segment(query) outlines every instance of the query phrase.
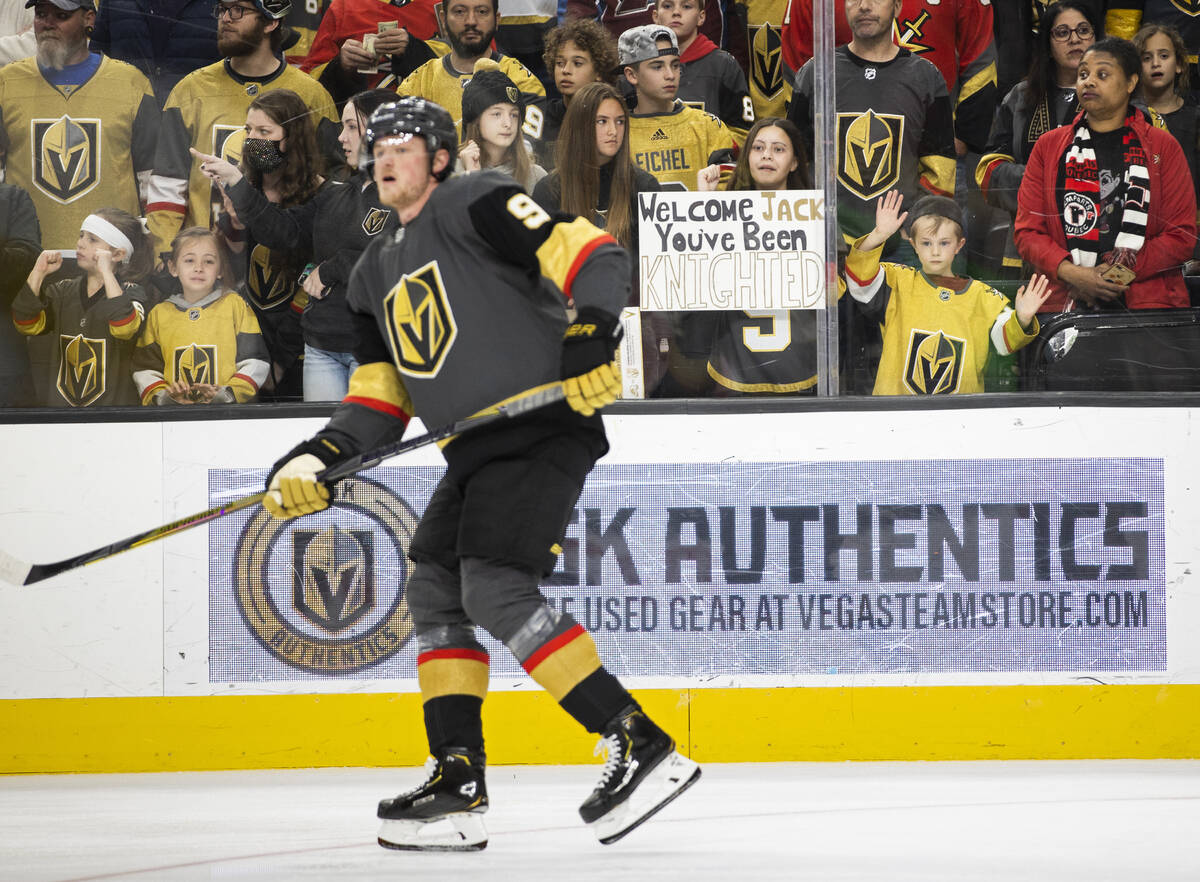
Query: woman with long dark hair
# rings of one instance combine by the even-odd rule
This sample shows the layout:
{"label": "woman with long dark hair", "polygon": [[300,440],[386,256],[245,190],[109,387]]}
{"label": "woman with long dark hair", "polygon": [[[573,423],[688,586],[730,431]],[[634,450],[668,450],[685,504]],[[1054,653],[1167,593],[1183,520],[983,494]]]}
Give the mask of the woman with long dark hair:
{"label": "woman with long dark hair", "polygon": [[310,263],[301,274],[302,286],[310,298],[302,317],[304,344],[303,392],[305,401],[339,401],[346,396],[350,376],[357,366],[353,353],[356,333],[345,299],[351,271],[362,252],[374,237],[396,229],[396,213],[379,201],[376,185],[367,172],[359,167],[361,136],[372,110],[397,98],[388,90],[369,90],[353,97],[343,111],[343,131],[339,141],[354,172],[347,182],[323,186],[308,202],[287,208],[270,202],[262,192],[254,188],[237,167],[220,158],[194,151],[203,173],[225,189],[239,218],[258,242],[272,248],[290,248],[301,242],[311,245]]}
{"label": "woman with long dark hair", "polygon": [[[256,316],[271,357],[272,369],[261,393],[265,400],[283,400],[302,397],[301,357],[305,349],[300,318],[309,298],[298,279],[312,252],[308,241],[294,243],[292,247],[269,248],[244,230],[228,197],[223,195],[225,210],[217,225],[232,253],[243,254],[244,292]],[[273,204],[288,208],[308,202],[324,184],[324,166],[308,107],[297,93],[283,88],[263,93],[248,107],[240,165],[248,183]]]}
{"label": "woman with long dark hair", "polygon": [[[1061,0],[1046,8],[1039,25],[1035,47],[1027,76],[1010,91],[997,109],[987,148],[976,169],[976,181],[988,204],[1014,215],[1017,209],[1017,194],[1029,155],[1039,137],[1071,120],[1078,111],[1075,89],[1076,71],[1085,51],[1103,35],[1103,21],[1091,4],[1082,0]],[[1021,262],[1010,234],[1007,238],[1002,275],[1014,279],[1022,276]]]}
{"label": "woman with long dark hair", "polygon": [[1189,303],[1181,268],[1193,250],[1196,234],[1196,200],[1181,147],[1170,133],[1154,126],[1131,102],[1142,69],[1139,54],[1129,41],[1109,37],[1089,47],[1079,65],[1076,89],[1081,112],[1069,123],[1038,139],[1029,158],[1019,192],[1015,236],[1021,257],[1052,279],[1052,293],[1042,312],[1066,311],[1078,306],[1097,308],[1126,307],[1132,309],[1186,307]]}
{"label": "woman with long dark hair", "polygon": [[615,88],[607,83],[594,82],[579,88],[567,108],[557,141],[558,167],[538,183],[533,192],[534,199],[549,210],[561,210],[587,218],[603,228],[628,249],[635,251],[637,228],[637,193],[661,190],[658,180],[632,163],[626,131],[628,114],[625,103]]}

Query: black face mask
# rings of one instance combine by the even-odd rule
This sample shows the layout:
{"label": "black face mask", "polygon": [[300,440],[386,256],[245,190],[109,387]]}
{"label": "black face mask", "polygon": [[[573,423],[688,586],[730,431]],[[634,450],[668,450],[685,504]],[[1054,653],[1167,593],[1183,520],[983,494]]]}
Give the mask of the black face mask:
{"label": "black face mask", "polygon": [[280,141],[276,140],[246,137],[244,141],[242,158],[248,167],[260,173],[267,173],[275,171],[282,166],[285,158],[280,148]]}

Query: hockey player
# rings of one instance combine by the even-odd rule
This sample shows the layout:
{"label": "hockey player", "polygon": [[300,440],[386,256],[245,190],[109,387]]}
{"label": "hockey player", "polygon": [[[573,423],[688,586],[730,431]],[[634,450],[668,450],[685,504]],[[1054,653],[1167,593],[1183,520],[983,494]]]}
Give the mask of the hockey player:
{"label": "hockey player", "polygon": [[[527,108],[522,130],[535,141],[543,137],[543,120],[546,95],[544,85],[520,62],[491,48],[497,30],[498,0],[451,0],[443,5],[441,15],[450,51],[439,57],[430,58],[405,77],[396,90],[399,95],[412,95],[434,101],[450,112],[457,125],[461,119],[463,88],[473,75],[475,62],[481,58],[489,58],[498,63],[501,71],[514,82],[524,98]],[[412,40],[402,59],[406,62],[415,53],[432,51],[427,43]]]}
{"label": "hockey player", "polygon": [[[961,211],[952,199],[927,195],[916,202],[909,212],[901,213],[901,195],[893,189],[878,201],[875,228],[855,243],[846,260],[846,281],[849,294],[882,322],[883,349],[873,395],[925,395],[983,392],[983,371],[991,348],[1005,356],[1030,343],[1040,332],[1036,314],[1051,293],[1048,277],[1035,275],[1017,291],[1014,308],[1003,294],[977,280],[954,277],[951,267],[954,257],[965,244]],[[921,261],[921,269],[879,261],[885,241],[902,228]]]}
{"label": "hockey player", "polygon": [[[618,340],[617,313],[628,299],[630,270],[627,252],[584,219],[546,212],[510,179],[491,170],[446,180],[456,152],[457,134],[449,112],[426,100],[407,98],[373,113],[363,145],[382,199],[396,211],[404,228],[371,244],[354,270],[349,301],[359,327],[359,363],[350,391],[325,428],[284,456],[271,471],[264,505],[277,517],[293,517],[326,508],[332,494],[318,477],[321,470],[401,432],[413,412],[431,426],[466,417],[523,391],[562,381],[567,401],[453,439],[443,448],[448,469],[433,494],[408,549],[415,565],[407,584],[431,762],[428,779],[416,789],[379,803],[380,844],[399,849],[482,849],[488,841],[481,817],[488,807],[481,711],[488,675],[488,655],[474,635],[481,626],[507,646],[531,675],[585,728],[600,735],[608,756],[600,781],[579,812],[604,843],[620,838],[692,784],[701,774],[601,663],[591,636],[576,621],[547,604],[537,587],[540,576],[551,571],[585,477],[608,447],[598,409],[615,399],[621,382],[611,363]],[[579,316],[569,324],[564,306],[574,302]]]}
{"label": "hockey player", "polygon": [[206,154],[222,155],[225,139],[244,128],[248,107],[261,92],[283,87],[297,93],[310,108],[319,137],[337,122],[336,110],[329,94],[311,77],[288,65],[281,52],[282,24],[291,9],[291,0],[222,0],[215,9],[219,19],[218,46],[225,60],[190,73],[175,86],[166,102],[147,208],[148,225],[161,246],[171,242],[185,224],[211,227],[213,218],[214,194],[209,180],[193,167],[189,147]]}
{"label": "hockey player", "polygon": [[713,114],[690,107],[677,99],[681,68],[678,43],[673,30],[662,25],[647,25],[624,32],[618,42],[619,57],[627,80],[637,91],[637,111],[629,118],[630,147],[637,165],[655,176],[666,189],[696,190],[699,172],[710,164],[721,164],[731,169],[737,147],[730,130]]}
{"label": "hockey player", "polygon": [[698,30],[706,18],[701,0],[656,0],[653,16],[654,23],[670,28],[675,34],[680,53],[681,73],[677,95],[684,103],[716,115],[729,129],[740,147],[748,130],[755,120],[754,108],[749,95],[745,74],[732,55],[722,50]]}
{"label": "hockey player", "polygon": [[41,224],[44,248],[61,251],[70,259],[82,223],[96,205],[113,206],[134,215],[142,214],[140,200],[154,164],[160,114],[150,83],[134,66],[88,51],[87,36],[96,16],[93,0],[35,0],[25,3],[35,8],[36,56],[6,65],[0,78],[0,155],[5,155],[6,182],[18,185],[31,195]]}

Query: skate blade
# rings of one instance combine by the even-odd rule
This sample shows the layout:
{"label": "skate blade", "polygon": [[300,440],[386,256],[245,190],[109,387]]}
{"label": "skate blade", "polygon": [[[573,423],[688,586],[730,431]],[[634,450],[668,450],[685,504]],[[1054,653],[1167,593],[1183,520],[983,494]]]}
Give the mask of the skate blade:
{"label": "skate blade", "polygon": [[474,813],[462,812],[429,821],[383,820],[377,837],[379,845],[389,849],[413,851],[477,851],[486,848],[488,842],[487,833],[481,817]]}
{"label": "skate blade", "polygon": [[628,799],[590,824],[601,844],[610,844],[619,840],[657,813],[686,790],[700,778],[701,770],[698,764],[674,751],[648,775]]}

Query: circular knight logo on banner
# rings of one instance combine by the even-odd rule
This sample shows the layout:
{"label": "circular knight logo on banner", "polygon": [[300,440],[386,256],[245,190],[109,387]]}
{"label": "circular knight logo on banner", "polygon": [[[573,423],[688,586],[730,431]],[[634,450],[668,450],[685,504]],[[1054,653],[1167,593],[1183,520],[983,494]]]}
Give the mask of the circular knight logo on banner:
{"label": "circular knight logo on banner", "polygon": [[406,502],[382,484],[353,476],[340,482],[333,504],[325,511],[299,519],[277,520],[261,509],[249,520],[240,537],[235,558],[234,582],[237,604],[244,622],[262,645],[278,659],[299,670],[326,675],[348,674],[369,668],[396,654],[411,636],[412,623],[404,593],[410,567],[405,555],[419,519]]}

